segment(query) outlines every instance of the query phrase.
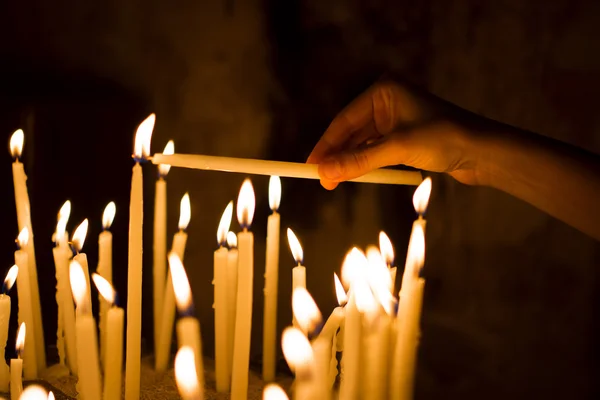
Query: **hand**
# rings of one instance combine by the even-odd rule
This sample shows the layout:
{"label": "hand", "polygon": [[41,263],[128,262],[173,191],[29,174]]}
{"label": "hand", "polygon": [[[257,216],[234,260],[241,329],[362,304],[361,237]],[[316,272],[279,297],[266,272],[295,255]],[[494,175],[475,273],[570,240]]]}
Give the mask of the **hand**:
{"label": "hand", "polygon": [[340,182],[358,177],[372,170],[386,166],[401,164],[424,170],[448,173],[459,181],[468,184],[477,184],[477,162],[471,141],[471,133],[461,121],[467,112],[427,93],[419,92],[395,81],[384,81],[375,84],[357,98],[336,116],[309,156],[307,163],[319,164],[319,172],[322,186],[330,190],[335,188]]}

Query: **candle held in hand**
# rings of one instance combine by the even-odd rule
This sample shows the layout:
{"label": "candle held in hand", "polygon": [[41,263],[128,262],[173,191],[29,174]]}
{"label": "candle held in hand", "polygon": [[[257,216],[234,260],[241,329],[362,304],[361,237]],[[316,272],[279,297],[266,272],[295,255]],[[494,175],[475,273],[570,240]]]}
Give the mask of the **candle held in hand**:
{"label": "candle held in hand", "polygon": [[[100,234],[98,239],[99,245],[99,255],[97,273],[109,283],[112,283],[112,234],[109,230],[116,214],[116,206],[114,202],[110,202],[105,208],[102,219],[102,224],[103,230]],[[105,362],[107,341],[107,321],[109,309],[111,305],[100,292],[99,294],[99,321],[101,365],[106,366]]]}
{"label": "candle held in hand", "polygon": [[23,391],[22,379],[23,361],[21,358],[22,353],[24,349],[26,337],[26,326],[24,322],[20,324],[17,335],[16,343],[16,347],[17,359],[11,359],[10,368],[11,379],[10,383],[10,387],[11,399],[19,399]]}
{"label": "candle held in hand", "polygon": [[2,292],[0,295],[0,392],[7,393],[9,388],[10,374],[9,368],[5,361],[5,348],[7,342],[11,311],[11,300],[8,294],[16,279],[18,274],[18,266],[13,265],[9,270],[2,286]]}

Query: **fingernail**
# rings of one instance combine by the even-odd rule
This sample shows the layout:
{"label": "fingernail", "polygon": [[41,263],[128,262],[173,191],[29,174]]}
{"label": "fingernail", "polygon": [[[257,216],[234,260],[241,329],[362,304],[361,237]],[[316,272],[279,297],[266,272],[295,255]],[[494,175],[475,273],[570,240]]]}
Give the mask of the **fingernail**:
{"label": "fingernail", "polygon": [[342,175],[342,170],[340,162],[334,159],[324,161],[320,169],[325,177],[332,180],[339,179]]}

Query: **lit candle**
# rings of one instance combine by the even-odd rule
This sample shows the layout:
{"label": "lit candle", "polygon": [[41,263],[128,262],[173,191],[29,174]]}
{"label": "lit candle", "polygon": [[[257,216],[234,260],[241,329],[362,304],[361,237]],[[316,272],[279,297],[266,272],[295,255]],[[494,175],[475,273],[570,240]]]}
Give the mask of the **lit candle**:
{"label": "lit candle", "polygon": [[[89,224],[88,219],[85,219],[75,230],[72,236],[72,240],[71,240],[73,251],[76,254],[73,256],[73,260],[78,262],[81,266],[86,280],[86,287],[90,288],[90,280],[89,267],[87,258],[87,254],[81,252],[87,235],[88,226]],[[87,301],[91,306],[91,293],[89,290],[86,291]]]}
{"label": "lit candle", "polygon": [[[116,210],[116,206],[114,202],[110,202],[106,207],[103,214],[102,221],[103,230],[100,234],[98,239],[99,245],[99,249],[97,273],[104,278],[107,282],[112,283],[112,234],[109,230],[115,217]],[[105,367],[105,363],[107,340],[107,314],[111,305],[101,293],[99,293],[99,324],[101,364]]]}
{"label": "lit candle", "polygon": [[136,134],[134,148],[134,155],[135,163],[132,172],[130,203],[129,238],[128,249],[128,291],[127,314],[126,351],[125,382],[125,400],[138,400],[140,396],[141,340],[142,277],[143,228],[143,177],[140,162],[144,162],[150,153],[150,143],[156,115],[152,114],[139,125]]}
{"label": "lit candle", "polygon": [[[171,166],[167,164],[158,164],[158,177],[155,187],[154,224],[153,263],[153,304],[154,338],[155,354],[157,353],[159,340],[159,335],[161,331],[161,320],[163,308],[163,302],[165,290],[167,268],[166,264],[167,260],[167,235],[166,231],[167,221],[167,187],[166,178]],[[165,147],[163,154],[174,154],[174,143],[171,139]]]}
{"label": "lit candle", "polygon": [[20,160],[24,142],[24,132],[20,128],[11,135],[10,143],[10,148],[11,154],[14,159],[12,166],[15,200],[19,232],[28,227],[29,237],[25,250],[28,254],[29,285],[30,285],[29,293],[31,297],[32,311],[33,318],[31,324],[28,324],[30,331],[32,331],[35,342],[35,354],[37,366],[40,372],[44,370],[46,366],[45,346],[39,294],[38,280],[33,233],[31,219],[31,215],[30,202],[26,183],[27,177],[24,171],[24,167]]}
{"label": "lit candle", "polygon": [[293,327],[288,327],[284,329],[282,336],[282,350],[285,358],[290,368],[295,375],[294,390],[294,394],[293,398],[296,400],[307,400],[313,398],[313,379],[315,374],[313,350],[308,339],[303,332]]}
{"label": "lit candle", "polygon": [[196,380],[199,384],[200,398],[203,398],[204,377],[202,345],[200,331],[200,324],[198,319],[193,316],[193,303],[191,290],[185,269],[180,259],[175,253],[171,253],[168,258],[172,279],[172,283],[175,288],[176,304],[181,317],[177,322],[176,328],[179,347],[187,346],[193,351],[195,362]]}
{"label": "lit candle", "polygon": [[[20,233],[17,240],[18,249],[14,254],[15,263],[19,269],[19,273],[17,279],[18,301],[18,318],[19,324],[25,322],[27,326],[31,327],[35,326],[33,319],[32,302],[29,270],[28,265],[28,254],[25,250],[29,239],[29,232],[26,226]],[[36,344],[33,329],[26,329],[27,335],[27,346],[23,350],[23,361],[24,377],[27,379],[35,379],[38,375],[38,369],[36,353]]]}
{"label": "lit candle", "polygon": [[175,376],[178,389],[183,400],[203,400],[203,395],[202,394],[203,390],[202,385],[198,382],[197,375],[195,357],[193,349],[188,346],[184,346],[179,349],[175,358]]}
{"label": "lit candle", "polygon": [[10,387],[11,399],[19,399],[23,391],[22,379],[23,367],[23,361],[21,356],[24,349],[26,333],[26,325],[23,321],[19,327],[16,342],[16,347],[17,359],[11,359],[10,368]]}
{"label": "lit candle", "polygon": [[93,316],[88,296],[89,288],[86,284],[85,275],[81,265],[76,261],[71,261],[69,271],[72,293],[77,307],[76,330],[76,337],[78,364],[83,367],[78,370],[78,382],[77,387],[82,398],[86,400],[101,400],[101,386],[97,336],[96,331],[96,322]]}
{"label": "lit candle", "polygon": [[9,387],[10,375],[9,368],[5,360],[5,348],[7,341],[11,310],[11,300],[8,294],[18,275],[18,267],[14,264],[9,270],[2,286],[2,294],[0,294],[0,392],[8,392]]}
{"label": "lit candle", "polygon": [[263,380],[266,382],[271,382],[275,380],[276,370],[275,366],[276,362],[276,331],[278,291],[278,278],[280,238],[280,216],[277,212],[279,208],[281,197],[281,179],[277,176],[271,176],[269,183],[269,203],[272,213],[268,218],[267,229],[265,275],[264,300],[263,331]]}
{"label": "lit candle", "polygon": [[[164,296],[159,337],[159,342],[155,356],[156,371],[166,372],[169,360],[171,346],[173,327],[175,319],[175,308],[176,310],[174,289],[171,280],[171,273],[169,268],[167,275],[166,285],[163,289]],[[191,218],[191,207],[189,195],[187,192],[181,199],[180,206],[179,231],[174,235],[172,245],[171,251],[179,256],[183,262],[188,235],[185,230],[187,229]]]}
{"label": "lit candle", "polygon": [[[306,288],[306,268],[302,265],[303,261],[303,250],[301,244],[292,230],[288,227],[287,232],[288,243],[294,259],[297,265],[292,268],[292,293],[296,288],[301,287]],[[293,319],[293,326],[297,327],[296,319]]]}
{"label": "lit candle", "polygon": [[228,307],[227,303],[228,299],[227,294],[227,265],[228,261],[227,236],[232,219],[233,207],[233,200],[227,206],[221,218],[217,232],[217,241],[220,248],[214,252],[214,302],[213,307],[215,311],[215,360],[216,386],[217,392],[223,393],[229,391],[230,385],[230,375],[227,351],[228,325],[227,315]]}
{"label": "lit candle", "polygon": [[379,234],[379,246],[380,252],[384,259],[388,267],[392,283],[392,292],[395,293],[394,289],[396,280],[397,272],[397,267],[393,266],[394,260],[394,250],[391,242],[389,238],[385,232],[381,231]]}
{"label": "lit candle", "polygon": [[263,400],[290,400],[285,392],[279,385],[271,383],[265,386],[263,390]]}
{"label": "lit candle", "polygon": [[255,208],[255,200],[254,191],[250,180],[246,179],[241,187],[237,204],[237,213],[238,221],[243,230],[238,235],[238,284],[234,346],[231,400],[243,400],[247,399],[252,317],[253,293],[253,258],[254,238],[249,229],[251,225]]}
{"label": "lit candle", "polygon": [[229,231],[227,235],[227,242],[229,249],[227,267],[227,302],[228,306],[227,317],[227,355],[228,361],[229,381],[231,378],[232,369],[233,363],[233,353],[235,330],[237,299],[238,260],[237,237],[234,232]]}
{"label": "lit candle", "polygon": [[93,274],[92,278],[100,294],[105,302],[111,306],[106,315],[106,332],[107,337],[106,346],[106,357],[104,367],[104,376],[103,399],[107,400],[112,399],[118,399],[121,397],[122,365],[123,331],[124,321],[124,310],[116,305],[116,293],[112,287],[111,283],[98,274]]}

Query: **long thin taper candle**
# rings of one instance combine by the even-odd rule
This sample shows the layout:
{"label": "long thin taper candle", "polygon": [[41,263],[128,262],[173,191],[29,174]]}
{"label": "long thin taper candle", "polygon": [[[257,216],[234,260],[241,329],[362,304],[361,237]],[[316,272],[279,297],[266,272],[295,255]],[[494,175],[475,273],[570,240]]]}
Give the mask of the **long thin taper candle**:
{"label": "long thin taper candle", "polygon": [[10,372],[5,360],[5,347],[7,342],[9,325],[11,312],[11,299],[8,295],[8,292],[14,283],[18,274],[18,267],[15,265],[9,270],[2,286],[2,294],[0,294],[0,391],[5,393],[9,390]]}
{"label": "long thin taper candle", "polygon": [[[103,230],[100,234],[98,239],[99,245],[99,253],[97,273],[112,285],[112,234],[109,230],[115,216],[116,210],[116,206],[114,202],[110,202],[106,207],[103,214],[102,221]],[[101,294],[99,294],[99,308],[100,306],[99,319],[100,343],[101,354],[100,358],[102,366],[105,366],[105,362],[107,341],[107,327],[108,313],[111,306]]]}

